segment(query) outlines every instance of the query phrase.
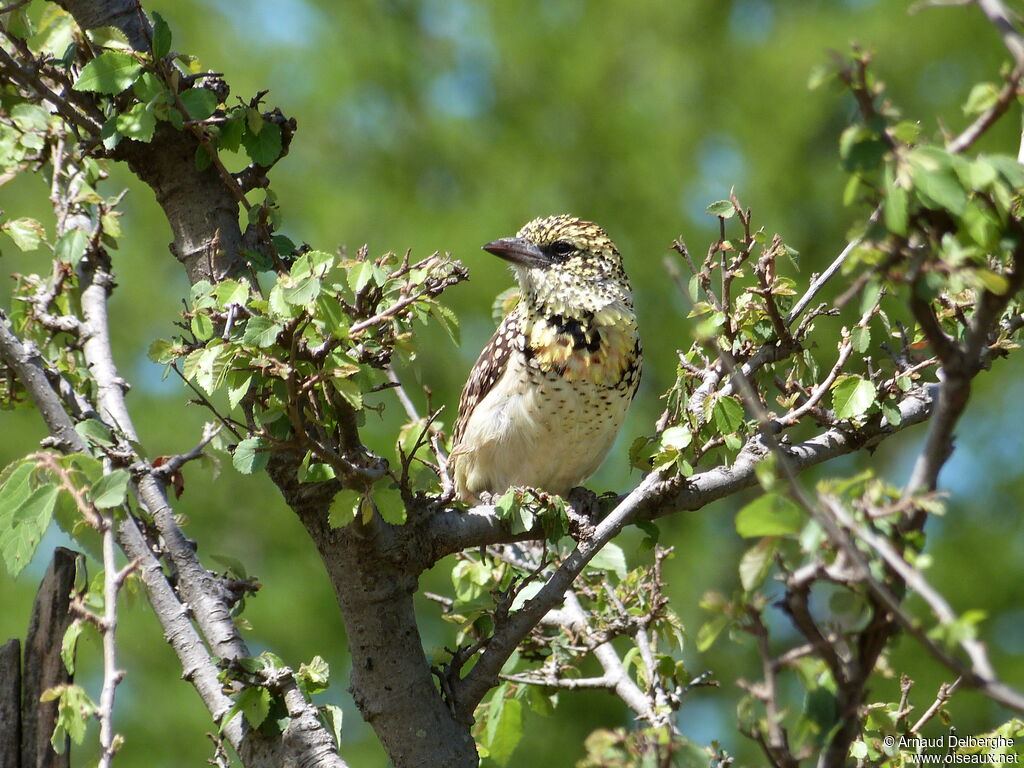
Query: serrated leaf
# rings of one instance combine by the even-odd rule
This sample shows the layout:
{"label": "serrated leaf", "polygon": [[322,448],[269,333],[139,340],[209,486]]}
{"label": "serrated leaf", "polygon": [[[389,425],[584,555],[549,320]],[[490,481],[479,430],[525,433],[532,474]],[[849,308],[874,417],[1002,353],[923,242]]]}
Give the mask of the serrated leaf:
{"label": "serrated leaf", "polygon": [[610,571],[616,575],[620,580],[625,580],[628,570],[624,551],[616,544],[609,542],[590,560],[589,567],[593,569]]}
{"label": "serrated leaf", "polygon": [[247,154],[254,163],[265,166],[271,166],[280,155],[282,148],[282,135],[280,125],[263,121],[258,132],[253,132],[251,126],[242,134],[242,142]]}
{"label": "serrated leaf", "polygon": [[862,326],[857,326],[852,329],[850,338],[853,350],[859,354],[863,354],[869,348],[871,337],[870,329]]}
{"label": "serrated leaf", "polygon": [[357,383],[349,378],[333,378],[332,383],[334,387],[343,398],[356,410],[361,410],[363,406],[362,393]]}
{"label": "serrated leaf", "polygon": [[230,369],[231,363],[235,355],[235,350],[229,345],[217,344],[203,350],[197,362],[195,373],[195,382],[209,394],[213,395],[222,385]]}
{"label": "serrated leaf", "polygon": [[156,119],[152,110],[146,104],[137,103],[129,110],[117,116],[115,125],[118,133],[125,137],[145,143],[151,141],[155,131]]}
{"label": "serrated leaf", "polygon": [[744,553],[739,562],[739,574],[741,584],[745,592],[752,592],[762,585],[772,564],[777,547],[776,539],[769,537],[765,537]]}
{"label": "serrated leaf", "polygon": [[49,113],[42,107],[35,104],[21,103],[13,106],[10,110],[10,119],[21,132],[28,132],[32,131],[43,132],[47,130],[49,122]]}
{"label": "serrated leaf", "polygon": [[88,235],[81,229],[74,228],[67,231],[58,239],[55,245],[55,256],[64,262],[75,267],[85,254],[88,247]]}
{"label": "serrated leaf", "polygon": [[259,437],[252,437],[241,441],[236,447],[233,453],[232,462],[236,469],[243,474],[252,474],[266,467],[269,459],[269,454],[265,449],[265,441]]}
{"label": "serrated leaf", "polygon": [[131,54],[109,51],[103,53],[85,65],[73,86],[74,90],[95,92],[112,95],[117,95],[133,84],[142,71],[142,66]]}
{"label": "serrated leaf", "polygon": [[61,650],[61,657],[68,674],[73,675],[75,670],[75,654],[78,639],[86,625],[82,619],[76,619],[67,628],[62,639]]}
{"label": "serrated leaf", "polygon": [[875,401],[876,396],[874,384],[858,375],[844,375],[837,378],[832,388],[832,396],[833,406],[836,416],[841,419],[850,419],[861,415],[867,411]]}
{"label": "serrated leaf", "polygon": [[660,440],[662,446],[679,451],[687,447],[692,441],[692,434],[689,428],[681,425],[667,428],[661,435]]}
{"label": "serrated leaf", "polygon": [[104,447],[109,447],[114,445],[113,436],[111,432],[106,426],[96,419],[90,418],[82,421],[75,425],[75,429],[84,440],[89,443]]}
{"label": "serrated leaf", "polygon": [[[237,152],[240,147],[245,124],[244,119],[238,118],[229,121],[220,125],[219,142],[220,147],[230,152]],[[284,255],[284,252],[278,245],[277,250]]]}
{"label": "serrated leaf", "polygon": [[206,341],[212,338],[214,330],[211,318],[205,314],[197,314],[191,319],[190,328],[197,340],[202,341]]}
{"label": "serrated leaf", "polygon": [[247,393],[250,389],[253,377],[245,371],[233,371],[229,376],[230,383],[228,387],[228,396],[229,406],[233,409],[237,408],[241,400]]}
{"label": "serrated leaf", "polygon": [[341,528],[351,522],[358,513],[362,498],[362,493],[349,489],[345,489],[336,494],[331,503],[328,514],[328,523],[333,528]]}
{"label": "serrated leaf", "polygon": [[31,492],[13,513],[12,527],[4,529],[0,528],[0,548],[8,571],[12,577],[17,577],[31,560],[50,523],[59,492],[59,487],[52,485],[44,485]]}
{"label": "serrated leaf", "polygon": [[775,493],[767,493],[743,507],[736,515],[735,526],[738,534],[745,538],[786,535],[798,533],[804,525],[804,513],[789,497]]}
{"label": "serrated leaf", "polygon": [[153,11],[152,16],[154,21],[152,39],[152,54],[155,59],[161,59],[169,54],[172,41],[172,34],[169,26],[161,14]]}
{"label": "serrated leaf", "polygon": [[506,766],[523,735],[522,701],[514,698],[506,698],[505,693],[506,686],[502,685],[496,691],[491,700],[491,706],[483,741],[490,755],[490,759],[499,766]]}
{"label": "serrated leaf", "polygon": [[346,271],[346,280],[349,287],[354,294],[358,294],[365,286],[373,276],[372,263],[365,261],[354,264]]}
{"label": "serrated leaf", "polygon": [[237,697],[236,704],[252,727],[257,728],[263,723],[269,713],[271,700],[270,693],[266,688],[252,686],[244,689]]}
{"label": "serrated leaf", "polygon": [[744,422],[744,409],[738,399],[733,396],[721,396],[715,402],[713,408],[713,416],[716,427],[720,433],[731,433],[737,431]]}
{"label": "serrated leaf", "polygon": [[287,286],[282,283],[282,296],[287,303],[299,306],[303,306],[313,301],[319,296],[322,286],[322,281],[317,277],[309,276],[293,282]]}
{"label": "serrated leaf", "polygon": [[93,485],[91,489],[92,502],[97,508],[102,509],[117,507],[125,501],[127,493],[127,487],[130,477],[127,471],[120,468],[99,478]]}
{"label": "serrated leaf", "polygon": [[735,215],[736,210],[733,204],[730,200],[720,200],[707,205],[706,212],[710,215],[725,218],[730,218]]}
{"label": "serrated leaf", "polygon": [[954,159],[947,151],[932,146],[916,147],[908,155],[913,183],[920,201],[928,207],[945,209],[958,216],[963,215],[967,205],[967,194],[954,168]]}
{"label": "serrated leaf", "polygon": [[281,325],[264,316],[254,316],[247,321],[242,339],[244,344],[256,346],[262,348],[269,347],[275,343],[278,334],[282,329]]}
{"label": "serrated leaf", "polygon": [[0,225],[0,230],[9,236],[21,251],[31,251],[36,249],[45,238],[45,231],[42,225],[34,219],[24,217],[9,220]]}
{"label": "serrated leaf", "polygon": [[188,119],[195,120],[204,120],[210,117],[216,109],[218,104],[217,95],[210,89],[198,87],[192,87],[180,93],[179,97],[188,114]]}
{"label": "serrated leaf", "polygon": [[881,403],[881,410],[886,421],[889,425],[898,426],[902,423],[902,415],[900,409],[894,404],[888,401]]}

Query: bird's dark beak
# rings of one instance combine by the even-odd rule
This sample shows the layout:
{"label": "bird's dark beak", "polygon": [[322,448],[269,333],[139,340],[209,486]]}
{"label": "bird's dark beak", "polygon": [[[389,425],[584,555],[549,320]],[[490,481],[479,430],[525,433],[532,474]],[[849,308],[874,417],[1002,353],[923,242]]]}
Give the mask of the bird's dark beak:
{"label": "bird's dark beak", "polygon": [[545,252],[532,243],[522,238],[511,237],[496,240],[481,246],[485,250],[516,265],[527,267],[544,267],[550,265],[551,260]]}

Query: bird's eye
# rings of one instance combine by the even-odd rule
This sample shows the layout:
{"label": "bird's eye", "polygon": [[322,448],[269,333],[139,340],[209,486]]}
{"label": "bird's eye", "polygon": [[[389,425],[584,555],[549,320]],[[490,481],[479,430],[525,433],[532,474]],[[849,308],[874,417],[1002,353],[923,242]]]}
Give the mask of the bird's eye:
{"label": "bird's eye", "polygon": [[555,255],[562,256],[567,256],[575,250],[575,246],[569,242],[560,240],[555,242],[551,246],[551,250]]}

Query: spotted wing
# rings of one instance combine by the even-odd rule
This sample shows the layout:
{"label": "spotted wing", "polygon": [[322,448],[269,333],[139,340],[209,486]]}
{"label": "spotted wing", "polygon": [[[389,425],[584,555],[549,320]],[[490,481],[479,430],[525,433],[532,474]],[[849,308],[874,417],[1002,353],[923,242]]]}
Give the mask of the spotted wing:
{"label": "spotted wing", "polygon": [[512,352],[522,345],[522,319],[518,310],[514,310],[506,316],[482,351],[471,372],[461,395],[458,414],[453,437],[453,454],[457,451],[470,416],[475,408],[499,380],[506,368]]}

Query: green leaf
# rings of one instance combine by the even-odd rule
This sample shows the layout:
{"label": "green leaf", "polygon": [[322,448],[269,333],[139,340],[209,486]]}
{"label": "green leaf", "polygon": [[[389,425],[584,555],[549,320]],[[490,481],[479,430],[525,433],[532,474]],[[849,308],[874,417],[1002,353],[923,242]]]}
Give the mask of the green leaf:
{"label": "green leaf", "polygon": [[95,704],[81,687],[76,685],[61,685],[46,690],[41,697],[42,701],[58,700],[58,715],[50,741],[54,750],[59,753],[63,751],[65,744],[65,736],[69,736],[74,743],[81,744],[84,738],[87,726],[97,709]]}
{"label": "green leaf", "polygon": [[240,118],[234,119],[220,125],[219,144],[221,148],[231,152],[237,152],[240,146],[245,124],[244,120]]}
{"label": "green leaf", "polygon": [[75,670],[75,655],[78,639],[82,633],[86,625],[82,619],[75,619],[67,628],[62,639],[61,652],[61,658],[69,675],[73,675]]}
{"label": "green leaf", "polygon": [[233,464],[238,471],[243,474],[252,474],[266,467],[269,459],[269,454],[265,449],[265,441],[258,437],[252,437],[241,441],[236,447],[233,453]]}
{"label": "green leaf", "polygon": [[12,107],[10,111],[11,120],[21,132],[46,132],[49,122],[49,113],[42,107],[34,104],[22,103]]}
{"label": "green leaf", "polygon": [[312,695],[328,689],[330,675],[329,664],[318,654],[308,664],[304,663],[300,665],[296,677],[303,684],[306,695]]}
{"label": "green leaf", "polygon": [[282,330],[282,326],[263,316],[254,316],[247,321],[242,339],[243,343],[263,348],[273,345],[276,341],[277,335]]}
{"label": "green leaf", "polygon": [[31,491],[30,479],[36,465],[33,460],[23,459],[5,467],[0,484],[0,529],[13,526],[15,513],[29,495]]}
{"label": "green leaf", "polygon": [[362,393],[357,383],[349,378],[342,378],[334,377],[332,381],[333,386],[344,399],[356,410],[361,410],[363,406]]}
{"label": "green leaf", "polygon": [[870,329],[862,326],[855,326],[851,332],[851,343],[854,351],[859,354],[866,352],[870,344],[871,336]]}
{"label": "green leaf", "polygon": [[696,642],[697,650],[702,653],[710,648],[721,633],[729,623],[729,619],[728,615],[720,615],[704,623],[698,631]]}
{"label": "green leaf", "polygon": [[974,85],[968,96],[967,100],[963,106],[963,111],[966,116],[977,115],[985,111],[994,105],[998,100],[999,89],[994,83],[986,82],[982,82]]}
{"label": "green leaf", "polygon": [[886,421],[889,425],[898,426],[902,423],[902,415],[900,410],[897,405],[889,401],[886,401],[881,404],[881,410]]}
{"label": "green leaf", "polygon": [[147,352],[147,356],[154,362],[164,365],[168,364],[178,357],[174,351],[174,347],[171,342],[165,339],[156,339],[150,345]]}
{"label": "green leaf", "polygon": [[1009,289],[1009,281],[1007,277],[984,268],[977,268],[974,273],[983,286],[989,291],[996,295],[1005,295]]}
{"label": "green leaf", "polygon": [[303,306],[313,301],[319,296],[322,286],[322,281],[317,277],[306,277],[294,282],[289,286],[282,284],[282,296],[288,304]]}
{"label": "green leaf", "polygon": [[44,485],[31,492],[14,512],[12,527],[5,529],[0,528],[0,547],[8,572],[16,578],[31,560],[50,523],[60,489],[54,485]]}
{"label": "green leaf", "polygon": [[838,418],[843,419],[854,418],[863,414],[874,404],[876,396],[874,384],[858,375],[844,375],[838,377],[832,388],[832,395],[833,407]]}
{"label": "green leaf", "polygon": [[85,254],[88,247],[88,235],[83,230],[75,228],[67,231],[60,237],[55,245],[55,255],[62,261],[75,267]]}
{"label": "green leaf", "polygon": [[662,446],[679,451],[687,447],[692,442],[692,434],[689,428],[681,425],[667,428],[661,435],[660,440]]}
{"label": "green leaf", "polygon": [[354,265],[347,270],[346,277],[347,283],[354,294],[358,294],[372,278],[373,274],[372,264],[367,261],[363,261]]}
{"label": "green leaf", "polygon": [[75,429],[84,440],[88,443],[103,447],[110,447],[114,445],[113,436],[111,432],[106,426],[96,419],[89,418],[75,425]]}
{"label": "green leaf", "polygon": [[725,218],[730,218],[735,215],[736,210],[733,204],[730,200],[719,200],[708,205],[706,211],[710,215]]}
{"label": "green leaf", "polygon": [[235,354],[235,350],[231,345],[217,344],[203,350],[197,362],[195,373],[196,383],[211,395],[222,386],[230,370],[230,366]]}
{"label": "green leaf", "polygon": [[903,236],[907,235],[909,219],[908,208],[908,196],[907,191],[895,183],[895,176],[891,165],[886,165],[885,173],[884,221],[887,229],[892,233]]}
{"label": "green leaf", "polygon": [[169,26],[161,14],[153,11],[152,16],[154,21],[152,39],[152,54],[155,59],[161,59],[169,54],[172,41],[172,34]]}
{"label": "green leaf", "polygon": [[482,740],[490,755],[490,759],[500,766],[506,766],[523,735],[522,703],[517,699],[508,697],[508,684],[503,684],[496,689],[489,702],[487,721]]}
{"label": "green leaf", "polygon": [[237,408],[241,400],[248,392],[251,386],[253,375],[244,370],[242,371],[232,371],[228,377],[228,396],[229,406],[233,409]]}
{"label": "green leaf", "polygon": [[729,433],[737,431],[743,423],[744,417],[743,407],[737,398],[733,396],[721,396],[715,402],[713,409],[713,416],[716,427],[720,433]]}
{"label": "green leaf", "polygon": [[45,230],[39,222],[31,218],[17,218],[6,221],[0,226],[0,230],[9,236],[21,251],[31,251],[36,249],[45,238]]}
{"label": "green leaf", "polygon": [[771,537],[765,537],[743,554],[739,563],[739,574],[742,587],[747,592],[752,592],[760,587],[763,583],[773,562],[777,546],[777,540]]}
{"label": "green leaf", "polygon": [[190,329],[198,341],[206,341],[212,338],[214,331],[212,320],[207,314],[197,314],[192,319],[190,323]]}
{"label": "green leaf", "polygon": [[328,514],[328,523],[333,528],[339,528],[343,527],[352,521],[358,513],[362,498],[362,493],[349,489],[345,489],[336,494],[331,503]]}
{"label": "green leaf", "polygon": [[120,505],[126,500],[127,487],[130,476],[126,470],[118,469],[104,475],[92,486],[91,493],[93,504],[100,509],[112,508]]}
{"label": "green leaf", "polygon": [[235,704],[229,712],[225,719],[225,723],[233,716],[232,712],[239,709],[252,727],[257,728],[262,724],[270,710],[271,699],[269,691],[262,687],[251,686],[246,688],[237,696]]}
{"label": "green leaf", "polygon": [[967,194],[954,168],[954,158],[946,151],[932,146],[916,147],[908,155],[915,189],[921,202],[928,207],[944,209],[958,216],[963,215],[967,205]]}
{"label": "green leaf", "polygon": [[589,566],[591,569],[610,571],[616,575],[620,580],[625,580],[627,573],[627,564],[624,552],[620,546],[610,542],[603,547],[590,561]]}
{"label": "green leaf", "polygon": [[342,736],[343,716],[343,712],[342,708],[334,704],[327,704],[320,707],[320,714],[323,721],[333,735],[335,747],[340,747]]}
{"label": "green leaf", "polygon": [[194,86],[180,93],[179,97],[188,113],[188,119],[197,120],[204,120],[210,117],[216,109],[218,104],[217,95],[211,90]]}
{"label": "green leaf", "polygon": [[103,53],[88,63],[82,70],[73,88],[80,91],[89,91],[113,95],[120,93],[134,83],[142,71],[142,66],[131,54],[109,51]]}
{"label": "green leaf", "polygon": [[748,504],[737,513],[735,525],[738,534],[745,538],[785,535],[798,533],[804,525],[804,513],[789,497],[775,493],[767,493]]}
{"label": "green leaf", "polygon": [[282,149],[282,135],[280,126],[274,123],[264,122],[258,133],[254,133],[251,129],[244,132],[242,136],[242,143],[250,159],[258,165],[269,166],[279,157]]}
{"label": "green leaf", "polygon": [[146,104],[137,103],[128,111],[117,116],[116,121],[116,128],[119,133],[128,138],[147,143],[151,140],[155,132],[156,120],[154,113]]}

